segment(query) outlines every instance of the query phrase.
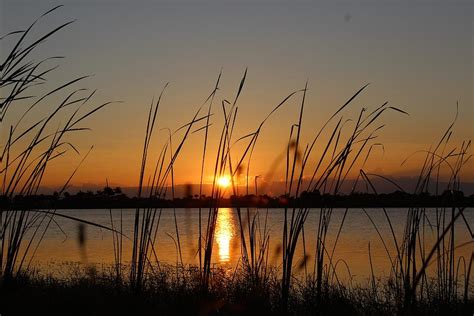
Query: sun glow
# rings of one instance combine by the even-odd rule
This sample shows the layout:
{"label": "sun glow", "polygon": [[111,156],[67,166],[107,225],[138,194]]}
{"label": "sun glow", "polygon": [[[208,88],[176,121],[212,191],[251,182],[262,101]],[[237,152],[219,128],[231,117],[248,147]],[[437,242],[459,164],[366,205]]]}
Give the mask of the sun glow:
{"label": "sun glow", "polygon": [[225,175],[223,176],[222,176],[217,179],[217,183],[220,187],[225,188],[229,187],[231,184],[231,180],[229,176]]}
{"label": "sun glow", "polygon": [[231,242],[234,236],[233,225],[233,220],[232,209],[228,208],[219,208],[216,224],[216,240],[218,247],[219,262],[229,262],[232,254],[231,247]]}

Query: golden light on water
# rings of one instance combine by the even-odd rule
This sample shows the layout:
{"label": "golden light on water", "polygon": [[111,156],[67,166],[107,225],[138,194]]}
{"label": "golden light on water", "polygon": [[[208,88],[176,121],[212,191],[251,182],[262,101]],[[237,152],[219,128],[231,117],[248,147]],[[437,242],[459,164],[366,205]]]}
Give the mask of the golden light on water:
{"label": "golden light on water", "polygon": [[229,176],[225,175],[223,175],[217,179],[217,183],[220,187],[225,188],[229,187],[231,183],[231,180]]}
{"label": "golden light on water", "polygon": [[233,227],[233,216],[231,208],[219,208],[218,215],[216,223],[216,240],[218,248],[219,260],[221,262],[226,262],[230,261],[231,251],[231,242],[234,236]]}

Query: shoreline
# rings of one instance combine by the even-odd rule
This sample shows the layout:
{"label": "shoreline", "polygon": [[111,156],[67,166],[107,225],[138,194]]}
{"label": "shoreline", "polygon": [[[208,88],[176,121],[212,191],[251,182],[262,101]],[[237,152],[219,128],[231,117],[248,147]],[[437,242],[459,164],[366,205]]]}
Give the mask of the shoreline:
{"label": "shoreline", "polygon": [[116,209],[159,208],[165,209],[184,208],[190,209],[209,208],[290,208],[467,208],[474,207],[474,197],[469,197],[454,202],[440,199],[400,200],[374,199],[370,200],[345,199],[337,200],[316,201],[300,200],[287,201],[283,203],[276,199],[263,199],[252,201],[237,201],[229,199],[213,200],[182,199],[168,200],[160,200],[138,199],[134,198],[123,200],[92,200],[74,201],[60,200],[24,201],[12,203],[0,203],[0,209],[9,210],[59,209]]}

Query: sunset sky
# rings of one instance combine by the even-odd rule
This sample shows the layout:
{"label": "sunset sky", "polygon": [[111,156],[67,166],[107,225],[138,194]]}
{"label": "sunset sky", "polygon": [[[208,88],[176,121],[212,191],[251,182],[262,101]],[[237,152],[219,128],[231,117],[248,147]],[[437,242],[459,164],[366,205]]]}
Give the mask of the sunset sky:
{"label": "sunset sky", "polygon": [[[67,57],[51,78],[50,86],[84,75],[94,74],[80,86],[99,90],[94,103],[116,100],[124,102],[111,105],[90,119],[87,124],[92,130],[71,138],[81,151],[82,157],[70,152],[63,160],[52,163],[45,180],[45,186],[60,186],[92,144],[93,150],[74,179],[74,185],[104,184],[106,177],[112,185],[137,186],[147,113],[152,98],[157,97],[165,84],[169,82],[159,113],[153,153],[157,154],[168,135],[161,128],[175,129],[189,121],[198,107],[210,93],[222,68],[222,83],[216,99],[206,172],[209,183],[222,122],[221,99],[233,100],[244,71],[248,66],[248,74],[239,104],[236,138],[253,132],[269,111],[291,92],[303,88],[308,79],[308,90],[303,126],[302,145],[308,143],[331,114],[366,83],[370,85],[348,110],[344,117],[355,118],[362,107],[374,109],[385,102],[409,112],[409,117],[389,111],[380,120],[387,125],[379,134],[386,151],[376,150],[366,170],[393,176],[414,176],[422,156],[417,156],[403,167],[399,164],[414,151],[428,148],[437,142],[453,119],[459,102],[459,116],[452,142],[454,147],[474,136],[473,72],[474,6],[472,1],[324,1],[87,1],[83,0],[47,1],[0,0],[0,34],[23,29],[44,12],[59,4],[66,5],[38,25],[36,36],[72,19],[78,20],[54,36],[37,50],[34,58],[62,55]],[[285,148],[291,125],[297,123],[301,95],[296,95],[265,125],[254,156],[251,175],[265,175],[273,161]],[[177,183],[195,183],[199,181],[203,133],[196,133],[191,137],[177,163],[175,177]],[[1,127],[0,137],[7,137],[10,121],[20,112],[16,108]],[[464,181],[474,182],[474,165],[472,161],[464,168]],[[284,175],[282,164],[273,178],[261,181],[280,181]],[[13,42],[5,41],[1,48],[2,58]],[[35,115],[52,108],[46,103]]]}

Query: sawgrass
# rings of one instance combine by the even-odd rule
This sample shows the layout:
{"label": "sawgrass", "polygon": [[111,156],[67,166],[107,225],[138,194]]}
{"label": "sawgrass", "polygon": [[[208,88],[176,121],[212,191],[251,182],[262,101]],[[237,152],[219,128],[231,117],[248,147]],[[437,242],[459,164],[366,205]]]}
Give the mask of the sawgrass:
{"label": "sawgrass", "polygon": [[[311,209],[304,207],[285,208],[283,229],[277,241],[279,247],[277,269],[269,263],[270,234],[267,226],[268,210],[236,208],[241,244],[240,263],[232,273],[214,268],[211,261],[221,198],[227,194],[239,195],[236,178],[246,176],[246,193],[250,190],[249,179],[254,178],[257,191],[257,176],[251,173],[252,156],[257,148],[262,131],[290,100],[300,102],[297,121],[290,126],[287,145],[279,159],[285,163],[285,199],[296,199],[305,191],[337,195],[354,171],[358,175],[352,193],[359,184],[378,194],[370,178],[379,177],[398,185],[382,175],[367,174],[364,169],[374,148],[383,146],[377,139],[385,124],[378,123],[387,110],[407,115],[405,111],[384,103],[370,111],[362,107],[355,118],[345,119],[346,112],[366,89],[367,85],[360,88],[343,103],[311,138],[311,143],[302,144],[308,82],[302,89],[288,93],[247,135],[235,136],[236,126],[246,119],[238,116],[239,104],[248,74],[246,69],[231,101],[218,94],[222,71],[208,96],[185,124],[173,131],[158,125],[159,109],[166,92],[167,84],[157,99],[152,101],[147,116],[138,186],[138,196],[144,198],[175,197],[175,167],[187,143],[196,141],[192,134],[203,133],[199,196],[202,196],[206,161],[210,158],[213,164],[210,198],[215,204],[207,209],[207,223],[202,221],[203,208],[199,209],[197,252],[199,267],[186,269],[182,257],[181,242],[183,234],[174,214],[175,232],[168,235],[176,245],[177,261],[175,266],[162,265],[156,245],[162,209],[149,207],[135,209],[132,236],[124,236],[122,217],[117,227],[110,211],[110,228],[59,214],[52,210],[0,210],[0,263],[3,294],[8,297],[7,312],[33,308],[67,309],[73,306],[73,312],[114,313],[160,311],[170,313],[267,313],[310,314],[314,313],[393,314],[472,312],[471,273],[474,258],[456,256],[455,223],[462,220],[472,236],[472,230],[460,207],[437,209],[436,223],[428,223],[424,208],[409,208],[402,240],[397,239],[388,213],[382,209],[392,236],[382,236],[378,227],[366,212],[381,240],[391,264],[389,279],[380,282],[374,275],[369,244],[368,253],[372,274],[367,287],[353,286],[339,281],[337,265],[345,265],[350,271],[350,262],[333,260],[349,209],[345,209],[342,221],[336,228],[336,239],[331,248],[326,238],[331,227],[332,208],[320,208],[316,237],[305,234],[306,220]],[[56,68],[42,69],[43,62],[26,61],[28,56],[51,36],[72,23],[68,21],[27,45],[27,36],[36,22],[26,30],[9,34],[19,38],[1,65],[0,85],[3,91],[9,91],[2,100],[0,123],[4,128],[9,108],[31,101],[16,124],[12,125],[2,148],[1,163],[2,196],[8,198],[18,195],[32,195],[37,193],[49,162],[65,155],[68,150],[79,151],[66,139],[69,134],[88,130],[79,124],[110,103],[91,107],[81,114],[80,110],[90,102],[95,92],[85,94],[85,89],[74,89],[49,113],[25,128],[20,128],[22,120],[44,100],[81,82],[85,77],[74,79],[37,97],[26,95],[30,88],[45,81],[45,76]],[[115,263],[109,274],[90,272],[65,280],[31,274],[31,261],[50,225],[56,224],[56,215],[112,231]],[[441,169],[446,167],[450,173],[447,190],[459,190],[461,169],[469,158],[470,141],[463,142],[457,149],[449,144],[455,123],[453,122],[435,147],[425,152],[426,158],[421,168],[415,194],[427,193],[433,185],[438,193]],[[155,157],[152,140],[162,131],[169,133],[166,141]],[[209,148],[210,125],[220,126],[217,148]],[[228,174],[231,180],[230,192],[216,184],[217,179]],[[425,241],[425,229],[435,229],[438,237],[433,245]],[[123,258],[123,244],[129,240],[132,244],[131,258]],[[315,241],[315,257],[311,259],[306,248],[309,238]],[[50,133],[50,124],[59,117],[64,124]],[[296,247],[303,247],[304,259],[295,263]],[[426,272],[430,265],[436,266],[434,279]],[[74,171],[58,194],[61,195],[71,181]],[[222,121],[212,121],[218,111],[222,113]],[[52,295],[57,298],[52,302],[44,299]],[[28,305],[19,304],[21,300],[33,302]],[[393,245],[395,256],[389,250]],[[220,107],[215,108],[219,97]]]}

